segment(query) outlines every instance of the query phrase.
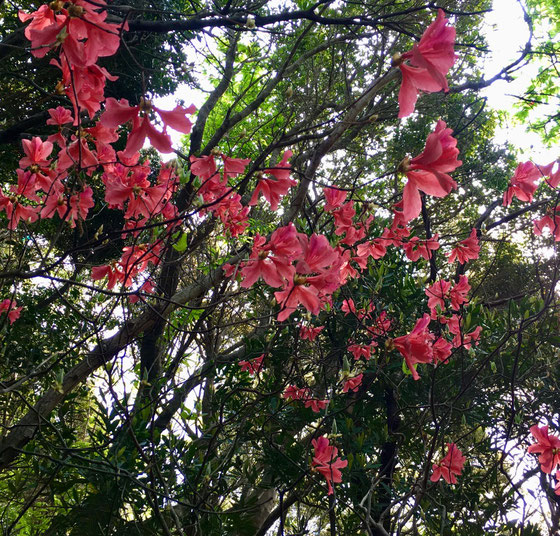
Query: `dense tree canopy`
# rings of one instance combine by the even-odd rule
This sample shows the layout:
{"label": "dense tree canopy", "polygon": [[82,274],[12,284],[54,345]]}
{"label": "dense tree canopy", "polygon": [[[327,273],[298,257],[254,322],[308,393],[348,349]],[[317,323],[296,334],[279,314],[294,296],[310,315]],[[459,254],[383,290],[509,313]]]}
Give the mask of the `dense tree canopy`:
{"label": "dense tree canopy", "polygon": [[[554,535],[560,530],[560,442],[557,292],[559,163],[519,161],[514,147],[493,142],[501,122],[480,91],[498,80],[509,80],[530,60],[542,66],[514,112],[550,141],[557,140],[557,113],[534,115],[533,108],[559,99],[556,66],[558,8],[554,2],[531,0],[524,8],[531,39],[513,60],[491,73],[482,68],[487,49],[481,26],[491,5],[487,0],[397,1],[182,2],[58,0],[48,3],[1,1],[0,84],[0,316],[1,358],[0,522],[5,535],[376,535]],[[546,36],[532,24],[545,14],[552,21]]]}

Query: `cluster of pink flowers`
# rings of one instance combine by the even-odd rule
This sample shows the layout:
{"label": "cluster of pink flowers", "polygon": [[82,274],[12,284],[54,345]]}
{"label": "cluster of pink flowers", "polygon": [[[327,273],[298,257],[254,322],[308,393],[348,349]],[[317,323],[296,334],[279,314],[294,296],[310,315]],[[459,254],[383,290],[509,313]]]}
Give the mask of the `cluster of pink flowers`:
{"label": "cluster of pink flowers", "polygon": [[314,413],[318,413],[324,409],[329,405],[329,400],[314,398],[310,389],[307,387],[300,388],[294,385],[288,385],[281,396],[287,400],[304,402],[304,408],[311,408]]}
{"label": "cluster of pink flowers", "polygon": [[[414,379],[418,381],[420,377],[416,369],[417,363],[447,363],[453,348],[463,347],[468,349],[479,340],[482,327],[478,325],[473,331],[466,333],[462,326],[463,320],[455,313],[448,317],[442,315],[446,308],[446,300],[451,301],[451,308],[457,312],[463,305],[468,303],[467,295],[470,290],[467,277],[462,275],[456,285],[444,280],[439,280],[425,290],[428,300],[428,305],[431,311],[431,315],[425,314],[422,318],[417,320],[415,327],[409,334],[393,339],[393,344],[402,355]],[[437,320],[448,327],[449,334],[453,336],[451,342],[442,336],[438,337],[428,329],[431,320]]]}
{"label": "cluster of pink flowers", "polygon": [[263,361],[266,355],[267,354],[263,354],[258,357],[248,361],[244,360],[238,362],[242,372],[245,371],[249,372],[250,375],[257,375],[261,370],[263,366]]}
{"label": "cluster of pink flowers", "polygon": [[202,198],[204,206],[200,213],[210,212],[220,219],[224,226],[234,237],[242,234],[249,225],[248,221],[249,207],[241,205],[241,197],[229,184],[229,179],[236,177],[244,172],[250,159],[238,159],[228,157],[224,154],[220,154],[222,162],[222,172],[218,171],[215,158],[219,153],[198,157],[190,156],[192,174],[199,178],[201,182],[198,193]]}
{"label": "cluster of pink flowers", "polygon": [[261,278],[270,286],[275,288],[282,287],[274,295],[281,309],[277,319],[281,321],[286,320],[301,303],[312,314],[317,315],[323,306],[329,301],[331,294],[343,284],[339,272],[342,261],[340,251],[333,248],[325,236],[314,234],[310,236],[297,232],[294,225],[291,223],[276,230],[267,242],[266,238],[258,234],[254,238],[252,253],[241,269],[242,287],[248,288]]}
{"label": "cluster of pink flowers", "polygon": [[460,264],[464,264],[470,260],[474,260],[478,258],[480,249],[477,230],[473,228],[468,238],[459,242],[455,248],[453,248],[448,258],[448,262],[451,263],[458,259]]}

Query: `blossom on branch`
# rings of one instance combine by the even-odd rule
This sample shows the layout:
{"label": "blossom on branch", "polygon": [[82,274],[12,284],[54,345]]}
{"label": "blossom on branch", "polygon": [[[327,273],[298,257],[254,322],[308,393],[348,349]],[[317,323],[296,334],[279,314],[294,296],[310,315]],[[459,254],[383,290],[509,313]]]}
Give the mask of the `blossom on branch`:
{"label": "blossom on branch", "polygon": [[0,302],[0,314],[6,313],[11,326],[20,316],[21,311],[23,307],[17,307],[16,301],[8,298]]}
{"label": "blossom on branch", "polygon": [[432,343],[435,337],[428,329],[430,321],[429,315],[425,314],[422,318],[417,320],[414,328],[409,334],[393,339],[393,344],[401,354],[405,360],[406,364],[411,372],[414,379],[417,380],[421,378],[416,370],[415,365],[419,363],[431,363],[434,359]]}
{"label": "blossom on branch", "polygon": [[453,171],[463,163],[457,159],[459,152],[456,146],[458,141],[451,135],[452,131],[443,120],[438,120],[434,130],[428,137],[423,152],[412,159],[406,157],[399,166],[399,171],[406,174],[408,181],[404,188],[402,202],[403,212],[402,216],[406,223],[417,217],[421,211],[421,202],[420,191],[435,197],[444,197],[457,187],[457,183],[447,174]]}
{"label": "blossom on branch", "polygon": [[538,425],[534,425],[529,429],[534,438],[538,442],[529,446],[527,451],[530,453],[536,453],[540,454],[538,460],[541,465],[541,469],[544,473],[551,474],[560,464],[560,438],[554,435],[550,435],[548,431],[548,426],[539,427]]}
{"label": "blossom on branch", "polygon": [[399,66],[402,74],[402,82],[398,97],[399,105],[399,118],[406,117],[413,113],[418,96],[419,91],[432,92],[445,91],[449,90],[446,78],[448,72],[455,62],[456,56],[454,52],[455,37],[456,33],[454,28],[447,25],[449,21],[445,16],[443,10],[439,9],[436,20],[430,24],[420,39],[419,43],[415,44],[411,50],[393,59],[393,64]]}
{"label": "blossom on branch", "polygon": [[456,476],[461,475],[462,470],[466,459],[454,443],[447,443],[447,455],[437,464],[433,464],[433,472],[430,478],[431,482],[437,482],[442,477],[449,484],[456,484],[457,480]]}
{"label": "blossom on branch", "polygon": [[448,262],[451,263],[458,259],[460,264],[464,264],[468,261],[478,259],[480,248],[477,234],[477,230],[473,228],[468,238],[458,243],[456,247],[451,252],[448,258]]}
{"label": "blossom on branch", "polygon": [[347,467],[348,460],[343,460],[338,457],[338,449],[330,444],[327,436],[322,436],[311,441],[314,447],[314,455],[312,461],[312,470],[320,473],[327,481],[329,495],[334,494],[332,483],[338,483],[342,482],[342,475],[340,469]]}

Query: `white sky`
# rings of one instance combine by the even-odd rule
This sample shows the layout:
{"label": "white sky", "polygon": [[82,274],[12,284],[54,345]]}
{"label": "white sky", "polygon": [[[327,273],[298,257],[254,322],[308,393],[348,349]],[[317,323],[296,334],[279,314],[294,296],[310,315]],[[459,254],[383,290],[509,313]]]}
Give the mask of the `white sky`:
{"label": "white sky", "polygon": [[[492,12],[486,16],[487,29],[486,34],[489,47],[492,53],[485,66],[485,76],[490,77],[496,74],[504,67],[519,57],[520,52],[524,47],[529,35],[528,27],[523,18],[523,12],[518,2],[514,0],[494,0]],[[558,158],[558,150],[544,147],[538,134],[531,132],[526,132],[524,126],[516,123],[513,119],[509,119],[497,130],[495,138],[498,143],[510,142],[520,149],[520,160],[530,159],[539,164],[546,164]],[[512,82],[498,81],[483,91],[483,95],[488,96],[488,104],[495,109],[513,113],[514,104],[519,101],[512,95],[521,95],[538,69],[538,65],[532,64],[524,67],[513,75],[517,78]]]}

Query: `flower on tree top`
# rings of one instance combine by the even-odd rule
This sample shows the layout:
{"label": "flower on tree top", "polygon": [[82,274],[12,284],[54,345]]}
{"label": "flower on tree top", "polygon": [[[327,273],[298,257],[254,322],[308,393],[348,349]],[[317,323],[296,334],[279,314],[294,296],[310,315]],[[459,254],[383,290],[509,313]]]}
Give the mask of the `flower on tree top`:
{"label": "flower on tree top", "polygon": [[406,117],[413,113],[418,96],[419,91],[432,92],[445,91],[449,90],[446,78],[447,73],[454,63],[456,58],[454,47],[456,33],[454,28],[447,25],[449,21],[445,17],[443,10],[439,9],[436,20],[427,28],[421,38],[419,43],[415,44],[411,50],[394,59],[394,64],[398,64],[402,74],[402,82],[398,98],[399,104],[399,118]]}

